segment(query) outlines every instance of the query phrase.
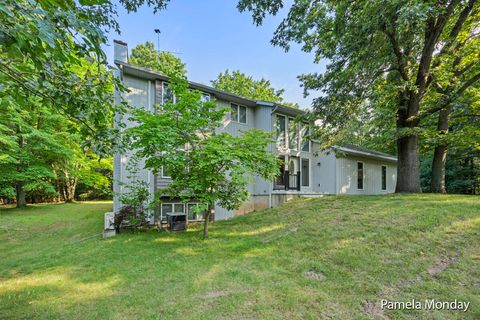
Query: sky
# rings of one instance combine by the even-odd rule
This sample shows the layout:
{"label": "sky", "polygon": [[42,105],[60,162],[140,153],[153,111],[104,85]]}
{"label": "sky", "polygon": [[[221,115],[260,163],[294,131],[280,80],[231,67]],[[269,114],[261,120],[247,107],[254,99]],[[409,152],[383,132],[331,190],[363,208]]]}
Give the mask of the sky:
{"label": "sky", "polygon": [[143,6],[135,13],[128,13],[118,5],[120,36],[114,32],[109,33],[109,44],[105,49],[110,62],[113,62],[113,39],[126,41],[130,50],[138,44],[150,41],[157,45],[157,36],[153,29],[160,28],[159,48],[174,53],[186,63],[187,75],[189,80],[209,85],[211,80],[217,78],[218,74],[226,70],[239,70],[256,79],[264,78],[269,80],[275,89],[285,88],[285,101],[298,103],[303,108],[309,108],[316,94],[312,93],[307,97],[303,98],[303,90],[297,78],[299,74],[314,72],[324,72],[325,63],[313,64],[313,54],[302,52],[300,45],[293,45],[287,54],[282,48],[272,46],[270,41],[276,28],[288,11],[284,10],[274,17],[267,17],[262,26],[256,27],[249,12],[240,13],[236,8],[237,0],[171,0],[166,10],[153,14],[153,9]]}

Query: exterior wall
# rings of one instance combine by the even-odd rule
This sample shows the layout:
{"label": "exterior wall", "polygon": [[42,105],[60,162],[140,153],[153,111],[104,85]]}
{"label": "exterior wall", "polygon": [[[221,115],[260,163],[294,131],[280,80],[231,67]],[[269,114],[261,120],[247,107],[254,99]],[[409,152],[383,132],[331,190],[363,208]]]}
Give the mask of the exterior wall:
{"label": "exterior wall", "polygon": [[[353,156],[349,155],[350,156],[337,158],[336,172],[337,194],[359,194],[367,195],[393,193],[395,191],[395,187],[397,174],[397,168],[396,163],[390,161]],[[364,163],[364,186],[363,190],[357,189],[357,162],[359,161]],[[381,190],[381,166],[383,165],[387,166],[387,190]]]}
{"label": "exterior wall", "polygon": [[[123,80],[124,85],[129,89],[129,92],[124,93],[123,98],[131,105],[136,107],[153,111],[155,96],[154,83],[151,81],[132,77],[124,75]],[[131,159],[133,155],[133,152],[128,152],[124,154],[114,154],[114,191],[116,195],[114,198],[114,212],[118,211],[122,205],[117,194],[128,191],[124,185],[128,185],[132,180],[129,176],[131,176],[131,170],[128,169],[132,164]],[[150,189],[152,196],[154,191],[154,176],[151,171],[144,169],[144,161],[141,161],[135,166],[138,171],[137,178],[139,180],[146,181]],[[135,124],[128,120],[128,114],[121,117],[118,114],[115,119],[117,124],[121,122],[125,124],[127,128],[131,127]],[[120,96],[116,93],[117,103],[120,99]]]}
{"label": "exterior wall", "polygon": [[320,151],[317,143],[313,142],[314,154],[312,166],[312,174],[313,190],[315,193],[328,194],[336,194],[336,162],[337,160],[335,154],[332,152]]}

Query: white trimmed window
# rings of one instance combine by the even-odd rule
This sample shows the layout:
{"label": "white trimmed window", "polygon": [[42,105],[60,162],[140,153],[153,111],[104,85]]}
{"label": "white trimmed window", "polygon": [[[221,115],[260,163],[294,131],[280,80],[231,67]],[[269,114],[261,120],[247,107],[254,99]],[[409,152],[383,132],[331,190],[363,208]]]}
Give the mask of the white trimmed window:
{"label": "white trimmed window", "polygon": [[185,203],[178,203],[171,202],[173,203],[161,203],[161,211],[160,213],[161,217],[161,221],[167,221],[167,214],[187,214],[188,221],[204,221],[204,216],[206,212],[200,208],[199,207],[200,203],[195,202]]}
{"label": "white trimmed window", "polygon": [[211,97],[210,94],[206,93],[201,93],[201,101],[204,102],[209,102],[211,101]]}
{"label": "white trimmed window", "polygon": [[169,83],[165,82],[162,82],[162,104],[167,102],[171,102],[175,103],[176,102],[176,98],[173,93],[173,92],[169,87]]}
{"label": "white trimmed window", "polygon": [[310,140],[308,139],[309,133],[310,128],[309,128],[308,124],[304,124],[301,130],[301,151],[306,152],[310,152]]}
{"label": "white trimmed window", "polygon": [[287,135],[286,126],[286,120],[285,116],[276,114],[276,121],[275,125],[276,129],[276,136],[277,146],[280,148],[284,148],[286,145],[286,133]]}
{"label": "white trimmed window", "polygon": [[294,118],[288,118],[288,131],[289,149],[296,151],[298,150],[299,139],[298,134],[298,125]]}
{"label": "white trimmed window", "polygon": [[231,120],[235,122],[246,124],[247,124],[247,107],[232,103],[231,106]]}
{"label": "white trimmed window", "polygon": [[168,167],[164,166],[161,169],[161,177],[164,178],[171,178],[171,176],[168,170]]}

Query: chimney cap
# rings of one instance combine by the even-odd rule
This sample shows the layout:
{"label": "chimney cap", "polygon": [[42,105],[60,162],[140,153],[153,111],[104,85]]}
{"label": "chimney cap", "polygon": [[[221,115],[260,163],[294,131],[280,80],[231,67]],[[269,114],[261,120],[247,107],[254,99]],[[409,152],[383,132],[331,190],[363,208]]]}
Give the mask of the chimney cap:
{"label": "chimney cap", "polygon": [[127,43],[121,40],[114,39],[113,42],[116,43],[117,43],[121,45],[127,46]]}

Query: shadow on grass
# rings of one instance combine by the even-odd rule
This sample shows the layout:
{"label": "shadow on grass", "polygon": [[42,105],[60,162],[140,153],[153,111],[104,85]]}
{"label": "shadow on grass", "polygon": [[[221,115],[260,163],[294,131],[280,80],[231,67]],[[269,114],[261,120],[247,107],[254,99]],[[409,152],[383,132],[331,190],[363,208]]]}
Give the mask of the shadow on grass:
{"label": "shadow on grass", "polygon": [[[76,317],[126,318],[130,315],[145,318],[221,317],[230,314],[256,314],[259,318],[305,317],[318,315],[321,310],[330,310],[340,317],[358,317],[364,300],[377,298],[385,286],[400,282],[425,270],[442,255],[478,237],[479,205],[468,198],[450,199],[440,206],[427,195],[414,196],[358,197],[337,197],[289,202],[283,206],[212,224],[209,239],[202,239],[202,225],[195,225],[185,233],[158,232],[154,230],[133,233],[124,232],[113,238],[72,243],[72,233],[39,234],[36,242],[6,239],[0,234],[0,313],[15,318],[36,316],[41,318]],[[82,208],[81,204],[75,214],[85,213],[84,229],[101,227],[102,211]],[[304,273],[314,270],[324,275],[321,281],[305,278]],[[290,315],[287,310],[298,310]]]}

